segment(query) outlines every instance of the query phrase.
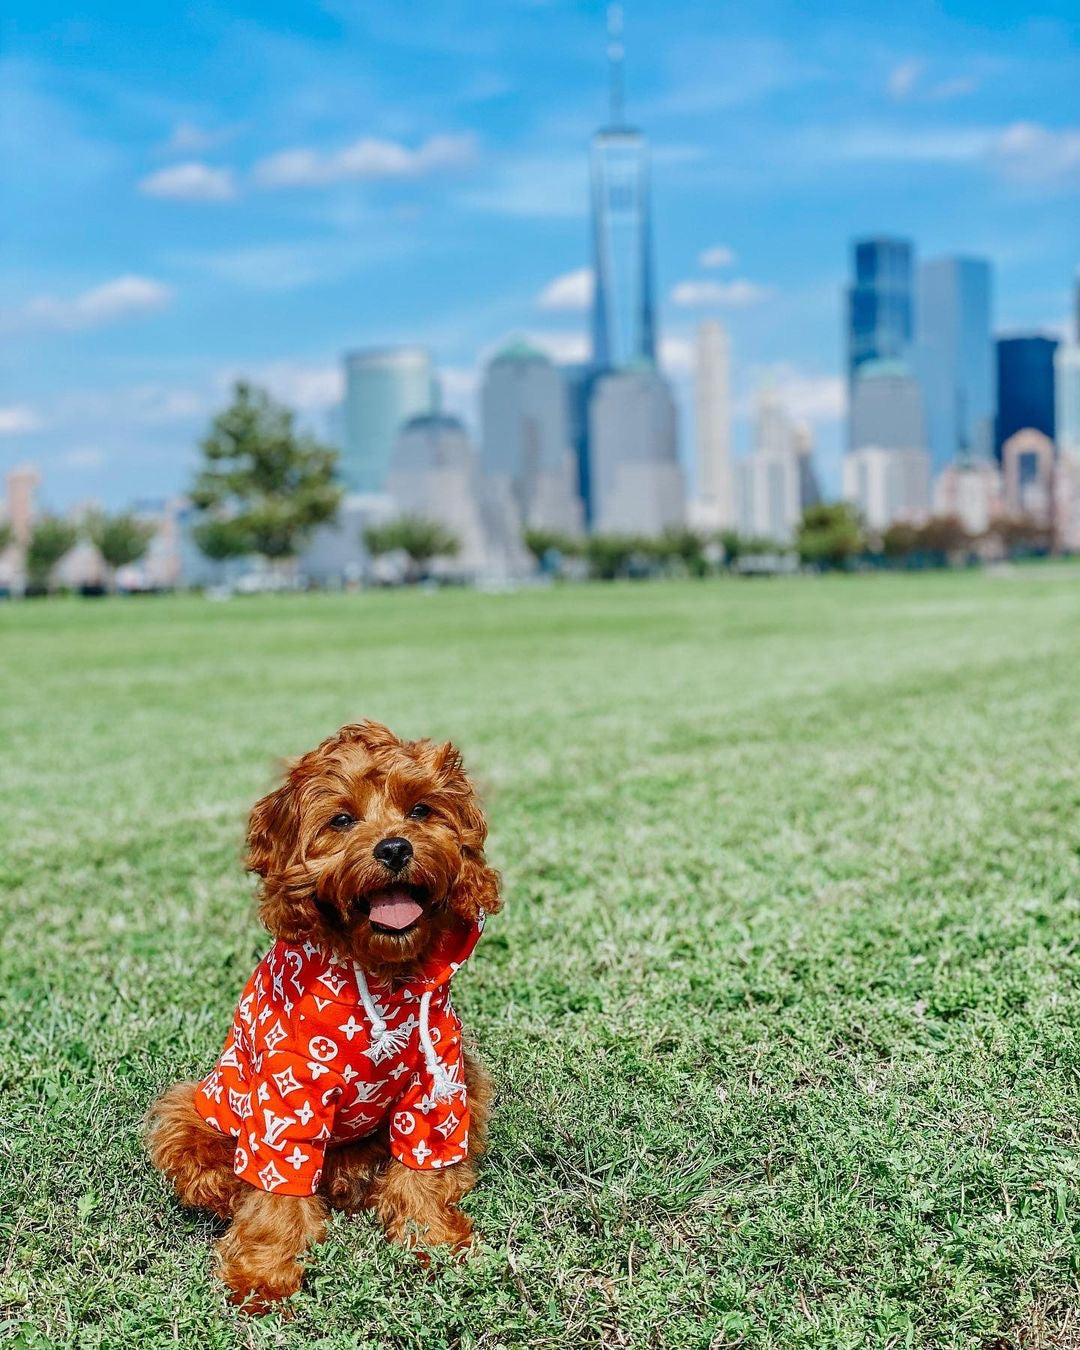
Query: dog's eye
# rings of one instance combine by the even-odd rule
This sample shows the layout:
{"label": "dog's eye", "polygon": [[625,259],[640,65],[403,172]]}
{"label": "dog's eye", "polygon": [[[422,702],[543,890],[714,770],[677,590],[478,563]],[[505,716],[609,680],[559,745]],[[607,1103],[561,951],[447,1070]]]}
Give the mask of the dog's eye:
{"label": "dog's eye", "polygon": [[431,812],[431,808],[424,803],[417,803],[408,813],[408,818],[415,820],[423,820],[430,816]]}
{"label": "dog's eye", "polygon": [[343,812],[334,816],[329,822],[329,828],[341,832],[349,829],[356,824],[355,818],[347,813]]}

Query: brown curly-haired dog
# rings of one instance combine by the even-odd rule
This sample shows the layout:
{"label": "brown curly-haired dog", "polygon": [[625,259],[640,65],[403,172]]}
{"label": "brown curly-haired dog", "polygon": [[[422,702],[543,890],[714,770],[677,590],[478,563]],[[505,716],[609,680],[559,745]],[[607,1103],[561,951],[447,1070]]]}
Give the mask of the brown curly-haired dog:
{"label": "brown curly-haired dog", "polygon": [[210,1210],[232,1223],[217,1247],[223,1278],[234,1299],[260,1311],[300,1288],[302,1252],[322,1236],[328,1204],[346,1210],[373,1208],[391,1240],[467,1246],[472,1225],[457,1205],[475,1183],[474,1161],[484,1144],[491,1089],[487,1074],[461,1043],[461,1026],[449,1000],[449,978],[473,949],[486,915],[500,909],[499,878],[484,860],[485,818],[454,746],[401,740],[376,722],[345,726],[291,766],[281,787],[255,804],[248,827],[248,868],[261,876],[260,917],[277,941],[246,984],[219,1063],[205,1080],[172,1085],[149,1111],[148,1146],[153,1164],[173,1182],[182,1203]]}

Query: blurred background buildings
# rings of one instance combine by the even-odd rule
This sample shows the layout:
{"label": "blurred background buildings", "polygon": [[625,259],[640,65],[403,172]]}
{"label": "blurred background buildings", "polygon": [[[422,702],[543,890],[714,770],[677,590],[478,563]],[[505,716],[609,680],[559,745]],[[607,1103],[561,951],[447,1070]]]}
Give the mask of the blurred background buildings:
{"label": "blurred background buildings", "polygon": [[[647,135],[627,120],[621,7],[608,11],[608,110],[587,148],[588,240],[583,239],[581,281],[586,352],[558,363],[525,334],[500,345],[482,361],[476,428],[445,406],[442,374],[429,348],[407,342],[345,352],[341,359],[341,399],[329,420],[340,446],[339,474],[346,494],[336,521],[317,530],[300,563],[302,575],[326,585],[356,581],[368,567],[364,528],[405,515],[437,520],[459,539],[454,573],[478,579],[523,577],[534,565],[521,540],[528,530],[574,539],[586,533],[651,536],[685,527],[790,545],[804,512],[822,499],[812,425],[798,416],[766,371],[753,391],[733,387],[733,341],[727,325],[704,318],[683,361],[683,380],[692,381],[693,451],[684,453],[679,401],[664,362],[656,299],[651,154]],[[1056,547],[1080,550],[1080,279],[1075,284],[1072,331],[999,333],[995,330],[993,265],[987,258],[962,255],[919,259],[916,239],[885,234],[854,239],[840,311],[846,355],[846,446],[839,477],[841,491],[874,531],[943,514],[958,517],[973,535],[1005,516],[1024,516],[1051,530]],[[237,576],[243,567],[211,563],[193,546],[191,503],[180,497],[135,507],[155,533],[147,557],[120,577],[135,585],[201,584]],[[29,463],[8,472],[3,513],[11,528],[0,561],[0,586],[20,587],[20,562],[35,514],[41,473]],[[82,544],[65,558],[61,578],[77,585],[99,580],[104,568],[92,545]],[[731,426],[739,408],[751,410],[750,452],[736,457]]]}

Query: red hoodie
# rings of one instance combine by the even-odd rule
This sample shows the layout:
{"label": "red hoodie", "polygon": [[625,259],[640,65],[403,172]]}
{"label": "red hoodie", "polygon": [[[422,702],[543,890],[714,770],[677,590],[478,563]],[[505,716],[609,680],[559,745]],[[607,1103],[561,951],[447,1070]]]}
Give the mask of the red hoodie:
{"label": "red hoodie", "polygon": [[219,1062],[195,1094],[195,1106],[209,1125],[238,1139],[233,1170],[256,1188],[288,1195],[312,1195],[318,1190],[327,1143],[364,1139],[390,1116],[390,1149],[397,1160],[414,1169],[442,1168],[467,1157],[469,1114],[461,1057],[461,1024],[450,1003],[449,979],[472,952],[483,928],[483,915],[477,924],[447,930],[420,976],[402,985],[369,982],[357,962],[329,955],[310,942],[301,946],[278,940],[246,984]]}

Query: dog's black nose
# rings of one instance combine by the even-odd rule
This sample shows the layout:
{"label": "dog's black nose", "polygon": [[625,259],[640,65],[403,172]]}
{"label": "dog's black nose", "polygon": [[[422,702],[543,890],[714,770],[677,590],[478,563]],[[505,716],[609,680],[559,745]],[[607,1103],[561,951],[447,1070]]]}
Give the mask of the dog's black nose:
{"label": "dog's black nose", "polygon": [[400,837],[389,837],[380,841],[373,849],[374,856],[388,868],[392,871],[397,872],[403,869],[413,855],[413,848],[409,841]]}

